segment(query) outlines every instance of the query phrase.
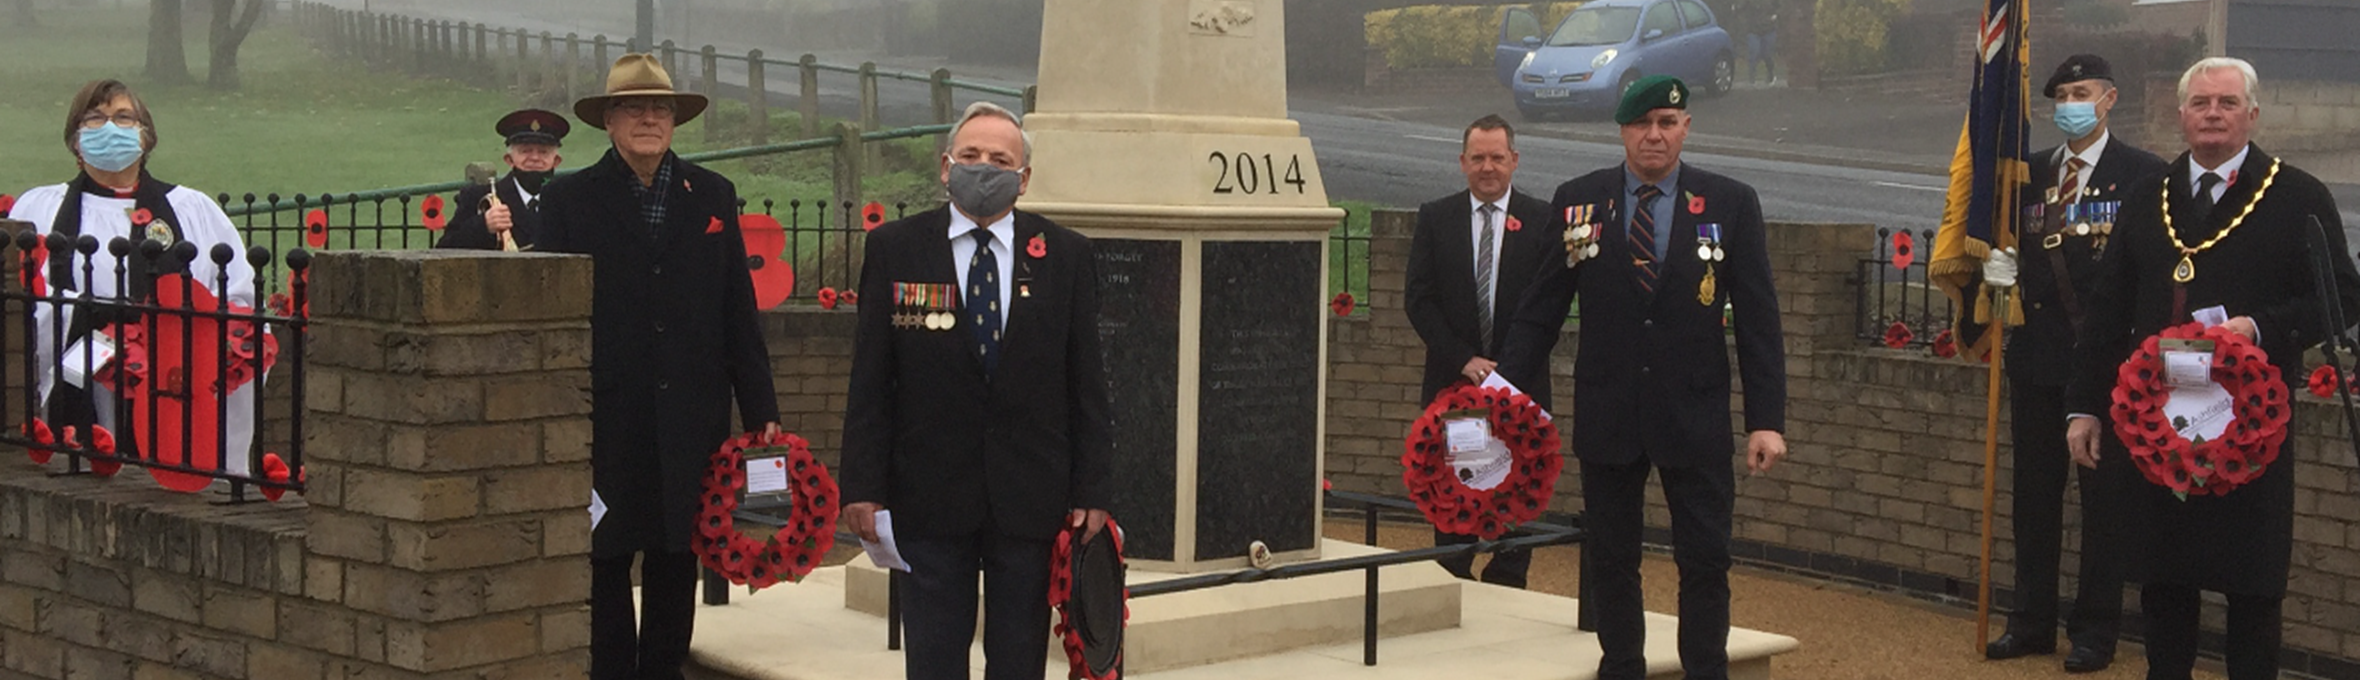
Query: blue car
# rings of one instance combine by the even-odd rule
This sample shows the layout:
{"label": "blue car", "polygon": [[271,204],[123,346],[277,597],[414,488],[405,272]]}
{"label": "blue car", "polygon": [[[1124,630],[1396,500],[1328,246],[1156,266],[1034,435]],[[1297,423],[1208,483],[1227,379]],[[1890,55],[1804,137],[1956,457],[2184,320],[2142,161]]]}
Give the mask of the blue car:
{"label": "blue car", "polygon": [[1527,120],[1538,120],[1555,113],[1611,111],[1627,85],[1646,75],[1669,74],[1687,81],[1695,92],[1709,96],[1726,93],[1734,86],[1733,42],[1701,0],[1594,0],[1571,12],[1544,40],[1541,25],[1527,8],[1509,8],[1503,18],[1494,60],[1498,79],[1512,89],[1517,108]]}

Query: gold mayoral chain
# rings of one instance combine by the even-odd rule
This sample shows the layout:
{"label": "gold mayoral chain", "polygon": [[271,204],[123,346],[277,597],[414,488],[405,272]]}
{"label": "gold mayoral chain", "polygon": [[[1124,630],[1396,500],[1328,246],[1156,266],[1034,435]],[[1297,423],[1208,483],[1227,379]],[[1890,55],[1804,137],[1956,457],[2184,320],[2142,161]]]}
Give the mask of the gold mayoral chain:
{"label": "gold mayoral chain", "polygon": [[2172,275],[2175,282],[2185,284],[2192,282],[2196,274],[2192,257],[2213,247],[2237,229],[2254,210],[2270,188],[2282,164],[2282,160],[2274,159],[2260,186],[2236,217],[2211,238],[2194,247],[2186,246],[2177,233],[2172,217],[2172,199],[2168,180],[2162,191],[2162,213],[2164,226],[2173,246],[2180,250],[2182,257],[2173,270]]}

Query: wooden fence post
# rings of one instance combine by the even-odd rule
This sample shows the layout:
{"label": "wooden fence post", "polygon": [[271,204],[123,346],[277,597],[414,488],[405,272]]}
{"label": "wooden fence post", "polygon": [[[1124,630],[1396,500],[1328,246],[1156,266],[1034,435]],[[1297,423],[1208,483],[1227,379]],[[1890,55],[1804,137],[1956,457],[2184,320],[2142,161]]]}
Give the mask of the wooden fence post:
{"label": "wooden fence post", "polygon": [[819,95],[817,57],[806,52],[799,60],[800,78],[799,113],[802,119],[803,138],[816,138],[819,134]]}
{"label": "wooden fence post", "polygon": [[768,100],[766,77],[766,64],[761,49],[750,50],[747,56],[748,71],[750,140],[748,144],[755,145],[766,144],[769,125]]}

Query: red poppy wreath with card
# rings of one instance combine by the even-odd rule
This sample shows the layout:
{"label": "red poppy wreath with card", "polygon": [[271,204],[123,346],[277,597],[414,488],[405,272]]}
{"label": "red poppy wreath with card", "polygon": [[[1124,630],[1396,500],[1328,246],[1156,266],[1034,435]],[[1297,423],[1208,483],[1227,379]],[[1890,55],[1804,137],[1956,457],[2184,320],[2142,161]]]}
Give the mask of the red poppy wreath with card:
{"label": "red poppy wreath with card", "polygon": [[[2195,322],[2169,328],[2146,339],[2119,368],[2111,406],[2113,429],[2129,450],[2131,459],[2145,478],[2182,496],[2223,495],[2259,477],[2280,453],[2291,409],[2289,390],[2264,352],[2241,334]],[[2217,437],[2186,437],[2181,430],[2187,424],[2164,411],[2175,392],[2166,373],[2165,345],[2173,341],[2211,341],[2209,378],[2229,394],[2233,417]]]}
{"label": "red poppy wreath with card", "polygon": [[[814,459],[804,438],[791,434],[745,433],[727,440],[711,455],[703,484],[702,505],[690,546],[703,565],[734,583],[760,589],[785,581],[797,581],[818,566],[835,541],[833,529],[838,515],[838,487],[825,468]],[[786,476],[793,502],[787,524],[762,543],[737,531],[733,521],[740,493],[747,485],[746,458],[749,451],[759,457],[783,453]]]}
{"label": "red poppy wreath with card", "polygon": [[[1442,391],[1410,428],[1405,444],[1403,481],[1412,499],[1437,529],[1494,540],[1517,525],[1537,519],[1547,507],[1563,464],[1558,430],[1545,411],[1528,396],[1506,389],[1460,384]],[[1473,439],[1463,428],[1473,428],[1505,448],[1505,459],[1494,456],[1486,464],[1454,465],[1453,428],[1461,428],[1462,437]]]}

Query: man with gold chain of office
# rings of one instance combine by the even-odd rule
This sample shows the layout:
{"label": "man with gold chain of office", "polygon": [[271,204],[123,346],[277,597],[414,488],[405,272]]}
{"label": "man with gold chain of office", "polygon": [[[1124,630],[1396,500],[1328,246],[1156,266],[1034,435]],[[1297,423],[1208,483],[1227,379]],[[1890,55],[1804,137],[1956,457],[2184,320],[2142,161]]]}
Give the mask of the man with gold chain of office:
{"label": "man with gold chain of office", "polygon": [[2076,347],[2065,407],[2071,413],[2067,442],[2076,464],[2120,475],[2127,580],[2140,583],[2150,680],[2189,679],[2197,651],[2202,590],[2221,592],[2227,601],[2226,668],[2229,680],[2276,679],[2292,545],[2296,456],[2289,436],[2259,477],[2223,493],[2181,496],[2117,463],[2130,455],[2118,438],[2102,436],[2119,367],[2139,342],[2172,326],[2199,320],[2253,340],[2279,372],[2275,389],[2288,394],[2285,380],[2300,379],[2304,351],[2341,330],[2327,327],[2305,233],[2312,217],[2322,223],[2334,295],[2345,309],[2360,309],[2360,284],[2333,199],[2320,180],[2262,151],[2250,141],[2261,115],[2256,71],[2242,59],[2212,58],[2197,62],[2179,80],[2179,120],[2189,151],[2170,163],[2161,175],[2132,184],[2109,242]]}

